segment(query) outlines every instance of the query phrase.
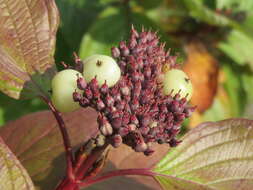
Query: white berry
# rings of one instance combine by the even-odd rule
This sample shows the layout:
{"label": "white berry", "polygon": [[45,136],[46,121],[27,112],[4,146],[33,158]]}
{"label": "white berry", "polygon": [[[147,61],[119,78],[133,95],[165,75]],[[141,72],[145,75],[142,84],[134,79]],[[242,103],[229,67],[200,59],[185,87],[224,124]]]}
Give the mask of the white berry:
{"label": "white berry", "polygon": [[75,110],[79,108],[79,103],[73,101],[73,93],[75,90],[79,92],[81,91],[77,88],[77,76],[82,77],[81,73],[75,70],[70,69],[66,69],[66,70],[61,71],[56,74],[51,82],[52,92],[52,102],[58,111],[63,112],[70,112]]}
{"label": "white berry", "polygon": [[163,83],[163,91],[165,95],[171,94],[173,96],[179,92],[180,90],[180,96],[181,98],[186,97],[189,102],[190,99],[193,91],[192,84],[189,78],[186,74],[186,73],[181,70],[177,69],[171,69],[164,74]]}
{"label": "white berry", "polygon": [[110,87],[114,86],[119,80],[121,75],[121,71],[118,65],[114,59],[110,57],[109,56],[96,54],[89,57],[84,60],[83,73],[84,79],[88,82],[90,82],[95,76],[97,80],[100,87],[102,85],[105,83],[106,80],[106,84]]}

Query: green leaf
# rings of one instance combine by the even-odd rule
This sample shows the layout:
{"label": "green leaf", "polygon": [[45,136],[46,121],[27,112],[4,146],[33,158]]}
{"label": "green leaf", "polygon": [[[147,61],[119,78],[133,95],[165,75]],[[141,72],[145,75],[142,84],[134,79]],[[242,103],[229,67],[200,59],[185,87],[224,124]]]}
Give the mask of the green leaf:
{"label": "green leaf", "polygon": [[3,190],[34,190],[34,187],[32,182],[29,176],[26,171],[20,163],[15,156],[10,150],[4,143],[1,137],[0,138],[0,189]]}
{"label": "green leaf", "polygon": [[127,33],[128,25],[124,15],[124,10],[116,9],[112,8],[108,8],[103,12],[101,14],[98,18],[96,22],[93,24],[88,33],[85,34],[82,41],[80,49],[79,54],[81,58],[84,58],[91,55],[96,53],[99,54],[103,54],[110,55],[111,53],[111,47],[116,44],[120,41],[124,39],[125,39]]}
{"label": "green leaf", "polygon": [[153,170],[161,174],[168,175],[163,177],[156,177],[165,189],[176,190],[203,190],[249,190],[253,189],[253,121],[244,119],[231,119],[215,123],[216,122],[210,122],[204,123],[188,132],[183,138],[183,142],[177,147],[166,155],[165,158],[160,161]]}
{"label": "green leaf", "polygon": [[[220,69],[224,79],[221,83],[213,103],[211,107],[205,112],[203,113],[203,117],[204,121],[217,121],[225,119],[225,118],[242,117],[241,113],[242,113],[250,95],[249,92],[245,93],[245,89],[243,87],[247,84],[246,86],[250,86],[250,78],[247,82],[245,81],[244,83],[243,79],[246,74],[243,70],[242,67],[232,62],[228,62],[224,60],[223,59]],[[246,97],[242,99],[242,95]]]}
{"label": "green leaf", "polygon": [[242,99],[241,98],[241,94],[243,94],[242,86],[241,81],[241,75],[244,73],[242,72],[237,73],[239,69],[238,66],[230,63],[226,63],[226,65],[223,61],[222,67],[222,71],[223,71],[225,76],[224,87],[229,97],[229,100],[230,106],[227,106],[231,113],[230,117],[223,117],[225,118],[238,117],[243,109],[244,105],[244,103]]}
{"label": "green leaf", "polygon": [[61,14],[61,24],[60,29],[66,41],[73,50],[78,50],[79,45],[83,35],[88,30],[95,20],[99,13],[103,8],[103,7],[104,6],[100,5],[99,0],[81,0],[83,1],[77,0],[57,0],[56,2],[59,8],[59,10]]}
{"label": "green leaf", "polygon": [[232,30],[228,36],[226,42],[222,42],[219,44],[219,48],[232,59],[239,64],[243,65],[245,64],[249,64],[252,70],[253,68],[253,56],[252,52],[253,46],[253,38],[252,38],[244,33],[237,30]]}
{"label": "green leaf", "polygon": [[225,118],[230,118],[231,116],[231,111],[230,107],[227,106],[230,106],[225,104],[217,97],[215,97],[213,101],[212,105],[208,110],[203,113],[203,120],[206,121],[217,121],[221,120]]}
{"label": "green leaf", "polygon": [[[62,138],[55,119],[52,113],[48,111],[40,112],[27,115],[15,121],[9,123],[0,129],[0,134],[6,143],[15,154],[26,169],[31,177],[36,187],[36,188],[46,190],[53,189],[57,184],[65,175],[65,160],[64,147],[62,142]],[[75,146],[82,144],[97,131],[96,114],[95,112],[88,109],[80,109],[80,110],[64,115],[64,119],[70,136],[72,145]]]}
{"label": "green leaf", "polygon": [[216,0],[216,7],[221,10],[224,9],[233,9],[233,11],[251,11],[253,7],[253,1],[251,0],[244,0],[240,1],[236,0]]}
{"label": "green leaf", "polygon": [[126,40],[130,31],[132,24],[139,31],[141,31],[141,28],[144,27],[151,30],[159,30],[158,35],[160,35],[162,40],[169,43],[169,40],[166,33],[161,30],[157,24],[150,19],[147,15],[136,12],[133,10],[129,10],[124,6],[114,8],[116,7],[109,7],[102,12],[97,19],[88,32],[84,36],[81,45],[79,53],[80,57],[84,58],[93,54],[103,54],[110,55],[112,46],[118,45],[119,41]]}
{"label": "green leaf", "polygon": [[156,1],[152,0],[144,0],[146,1],[134,0],[136,1],[135,3],[144,9],[148,10],[149,9],[154,9],[161,5],[163,2],[163,0],[154,0]]}
{"label": "green leaf", "polygon": [[187,8],[189,9],[190,13],[191,16],[198,20],[200,20],[212,25],[223,26],[231,25],[232,23],[232,21],[226,17],[222,15],[220,15],[216,13],[204,5],[202,1],[196,0],[185,0],[183,1]]}
{"label": "green leaf", "polygon": [[35,0],[31,1],[21,0],[17,1],[13,0],[2,0],[0,3],[0,79],[0,90],[6,94],[16,99],[20,98],[21,94],[27,95],[27,93],[22,91],[24,88],[28,89],[29,95],[36,93],[42,93],[38,91],[43,91],[43,86],[37,84],[38,80],[44,80],[42,74],[46,75],[46,78],[50,78],[54,72],[54,59],[53,57],[55,45],[55,37],[58,26],[59,18],[58,12],[54,0]]}
{"label": "green leaf", "polygon": [[[24,99],[18,100],[11,98],[0,92],[0,126],[1,126],[8,121],[17,119],[18,118],[26,114],[33,112],[44,110],[48,109],[47,105],[40,99],[39,98],[35,98],[28,100],[22,100]],[[15,110],[15,112],[12,111]]]}

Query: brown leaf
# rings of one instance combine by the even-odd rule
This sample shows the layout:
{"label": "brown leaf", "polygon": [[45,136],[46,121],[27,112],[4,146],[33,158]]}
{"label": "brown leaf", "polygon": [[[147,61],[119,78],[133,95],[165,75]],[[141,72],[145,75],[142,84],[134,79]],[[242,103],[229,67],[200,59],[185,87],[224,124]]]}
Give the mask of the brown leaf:
{"label": "brown leaf", "polygon": [[53,57],[55,46],[56,31],[58,27],[59,17],[58,11],[54,1],[55,0],[2,0],[0,2],[0,82],[0,90],[11,97],[18,99],[20,96],[21,91],[27,82],[33,81],[32,75],[37,74],[41,74],[53,67],[54,63],[54,59]]}
{"label": "brown leaf", "polygon": [[[146,156],[141,153],[137,153],[127,146],[123,145],[120,148],[112,150],[110,154],[109,155],[110,160],[115,167],[119,169],[140,168],[151,168],[164,157],[167,153],[169,149],[169,145],[162,145],[156,144],[155,146],[154,144],[155,153],[151,156]],[[146,188],[155,189],[160,189],[159,185],[154,179],[150,177],[136,176],[131,176],[125,179],[126,180],[133,179],[140,183],[145,184]],[[127,188],[123,188],[123,190],[128,190],[126,189],[130,187],[125,187]],[[135,187],[131,186],[131,189]]]}
{"label": "brown leaf", "polygon": [[217,90],[218,78],[218,63],[216,59],[209,53],[204,45],[200,42],[196,41],[193,41],[185,45],[187,55],[187,59],[183,69],[188,75],[192,82],[193,86],[193,95],[190,102],[194,105],[197,105],[197,111],[203,112],[211,106],[215,95]]}
{"label": "brown leaf", "polygon": [[[59,181],[65,174],[65,164],[64,151],[60,134],[55,120],[52,114],[48,111],[44,111],[28,115],[8,124],[0,129],[0,135],[3,136],[6,142],[14,152],[28,171],[32,178],[37,188],[45,190],[53,189]],[[105,171],[118,169],[151,167],[163,157],[168,150],[168,146],[162,145],[155,146],[156,151],[153,156],[147,157],[140,153],[137,153],[123,144],[120,148],[114,149],[113,147],[109,155],[109,163],[105,169]],[[70,134],[73,145],[77,145],[86,141],[97,129],[96,116],[95,112],[90,109],[81,109],[77,111],[66,115],[64,119]],[[119,188],[123,190],[128,190],[129,188],[138,190],[159,189],[159,185],[150,177],[134,177],[117,177],[101,183],[89,187],[89,189],[106,189]]]}
{"label": "brown leaf", "polygon": [[[49,189],[53,189],[59,181],[65,174],[65,167],[64,148],[62,142],[61,136],[54,117],[49,111],[35,113],[25,116],[18,120],[9,123],[0,129],[0,134],[10,148],[17,156],[32,178],[36,186],[46,190]],[[79,110],[65,115],[64,117],[71,139],[73,145],[75,146],[86,141],[97,129],[96,118],[95,112],[90,109],[81,109]]]}

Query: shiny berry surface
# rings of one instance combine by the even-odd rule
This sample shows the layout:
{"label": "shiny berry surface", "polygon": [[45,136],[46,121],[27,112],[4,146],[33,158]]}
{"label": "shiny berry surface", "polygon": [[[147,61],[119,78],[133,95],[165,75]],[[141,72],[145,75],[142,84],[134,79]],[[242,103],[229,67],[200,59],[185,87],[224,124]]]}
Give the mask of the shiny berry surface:
{"label": "shiny berry surface", "polygon": [[77,91],[81,91],[77,88],[77,81],[78,77],[76,76],[81,76],[83,75],[79,72],[75,70],[70,69],[66,69],[66,70],[61,71],[56,74],[51,82],[52,92],[52,102],[58,111],[63,112],[70,112],[75,110],[79,108],[80,107],[78,102],[74,102],[73,97],[73,92]]}
{"label": "shiny berry surface", "polygon": [[181,70],[177,69],[171,69],[164,74],[163,85],[163,92],[165,95],[169,95],[170,93],[173,97],[174,96],[178,93],[179,93],[181,97],[186,97],[187,101],[189,101],[192,96],[193,88],[192,89],[192,84],[189,78],[185,72]]}
{"label": "shiny berry surface", "polygon": [[86,81],[89,82],[95,77],[96,77],[99,86],[103,85],[106,80],[106,84],[110,87],[114,86],[119,80],[121,75],[121,72],[119,67],[115,60],[111,57],[109,56],[96,54],[89,57],[84,60],[83,71],[83,75]]}

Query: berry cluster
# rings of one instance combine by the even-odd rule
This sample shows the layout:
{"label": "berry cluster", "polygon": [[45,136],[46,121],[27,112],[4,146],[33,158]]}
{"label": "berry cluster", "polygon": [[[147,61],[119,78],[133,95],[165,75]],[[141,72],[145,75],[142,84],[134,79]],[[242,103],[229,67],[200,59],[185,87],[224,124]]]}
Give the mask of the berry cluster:
{"label": "berry cluster", "polygon": [[186,97],[180,97],[180,91],[173,95],[171,94],[164,96],[161,81],[162,71],[164,67],[168,68],[172,68],[176,67],[175,57],[169,55],[169,51],[165,53],[164,44],[159,44],[159,40],[156,34],[152,32],[143,30],[139,33],[132,27],[130,39],[128,43],[124,41],[120,42],[118,47],[112,47],[112,56],[116,59],[121,71],[121,78],[117,84],[109,88],[106,82],[100,87],[95,76],[88,84],[83,78],[78,78],[77,83],[78,88],[83,92],[81,93],[76,91],[73,95],[74,101],[78,102],[83,107],[89,106],[93,108],[99,113],[97,119],[99,126],[100,132],[112,146],[117,147],[123,143],[131,147],[137,152],[142,152],[146,155],[151,155],[154,151],[152,148],[152,143],[156,142],[160,144],[167,143],[171,146],[175,146],[180,142],[174,137],[179,133],[182,122],[186,118],[194,111],[194,107],[190,107],[187,103]]}

